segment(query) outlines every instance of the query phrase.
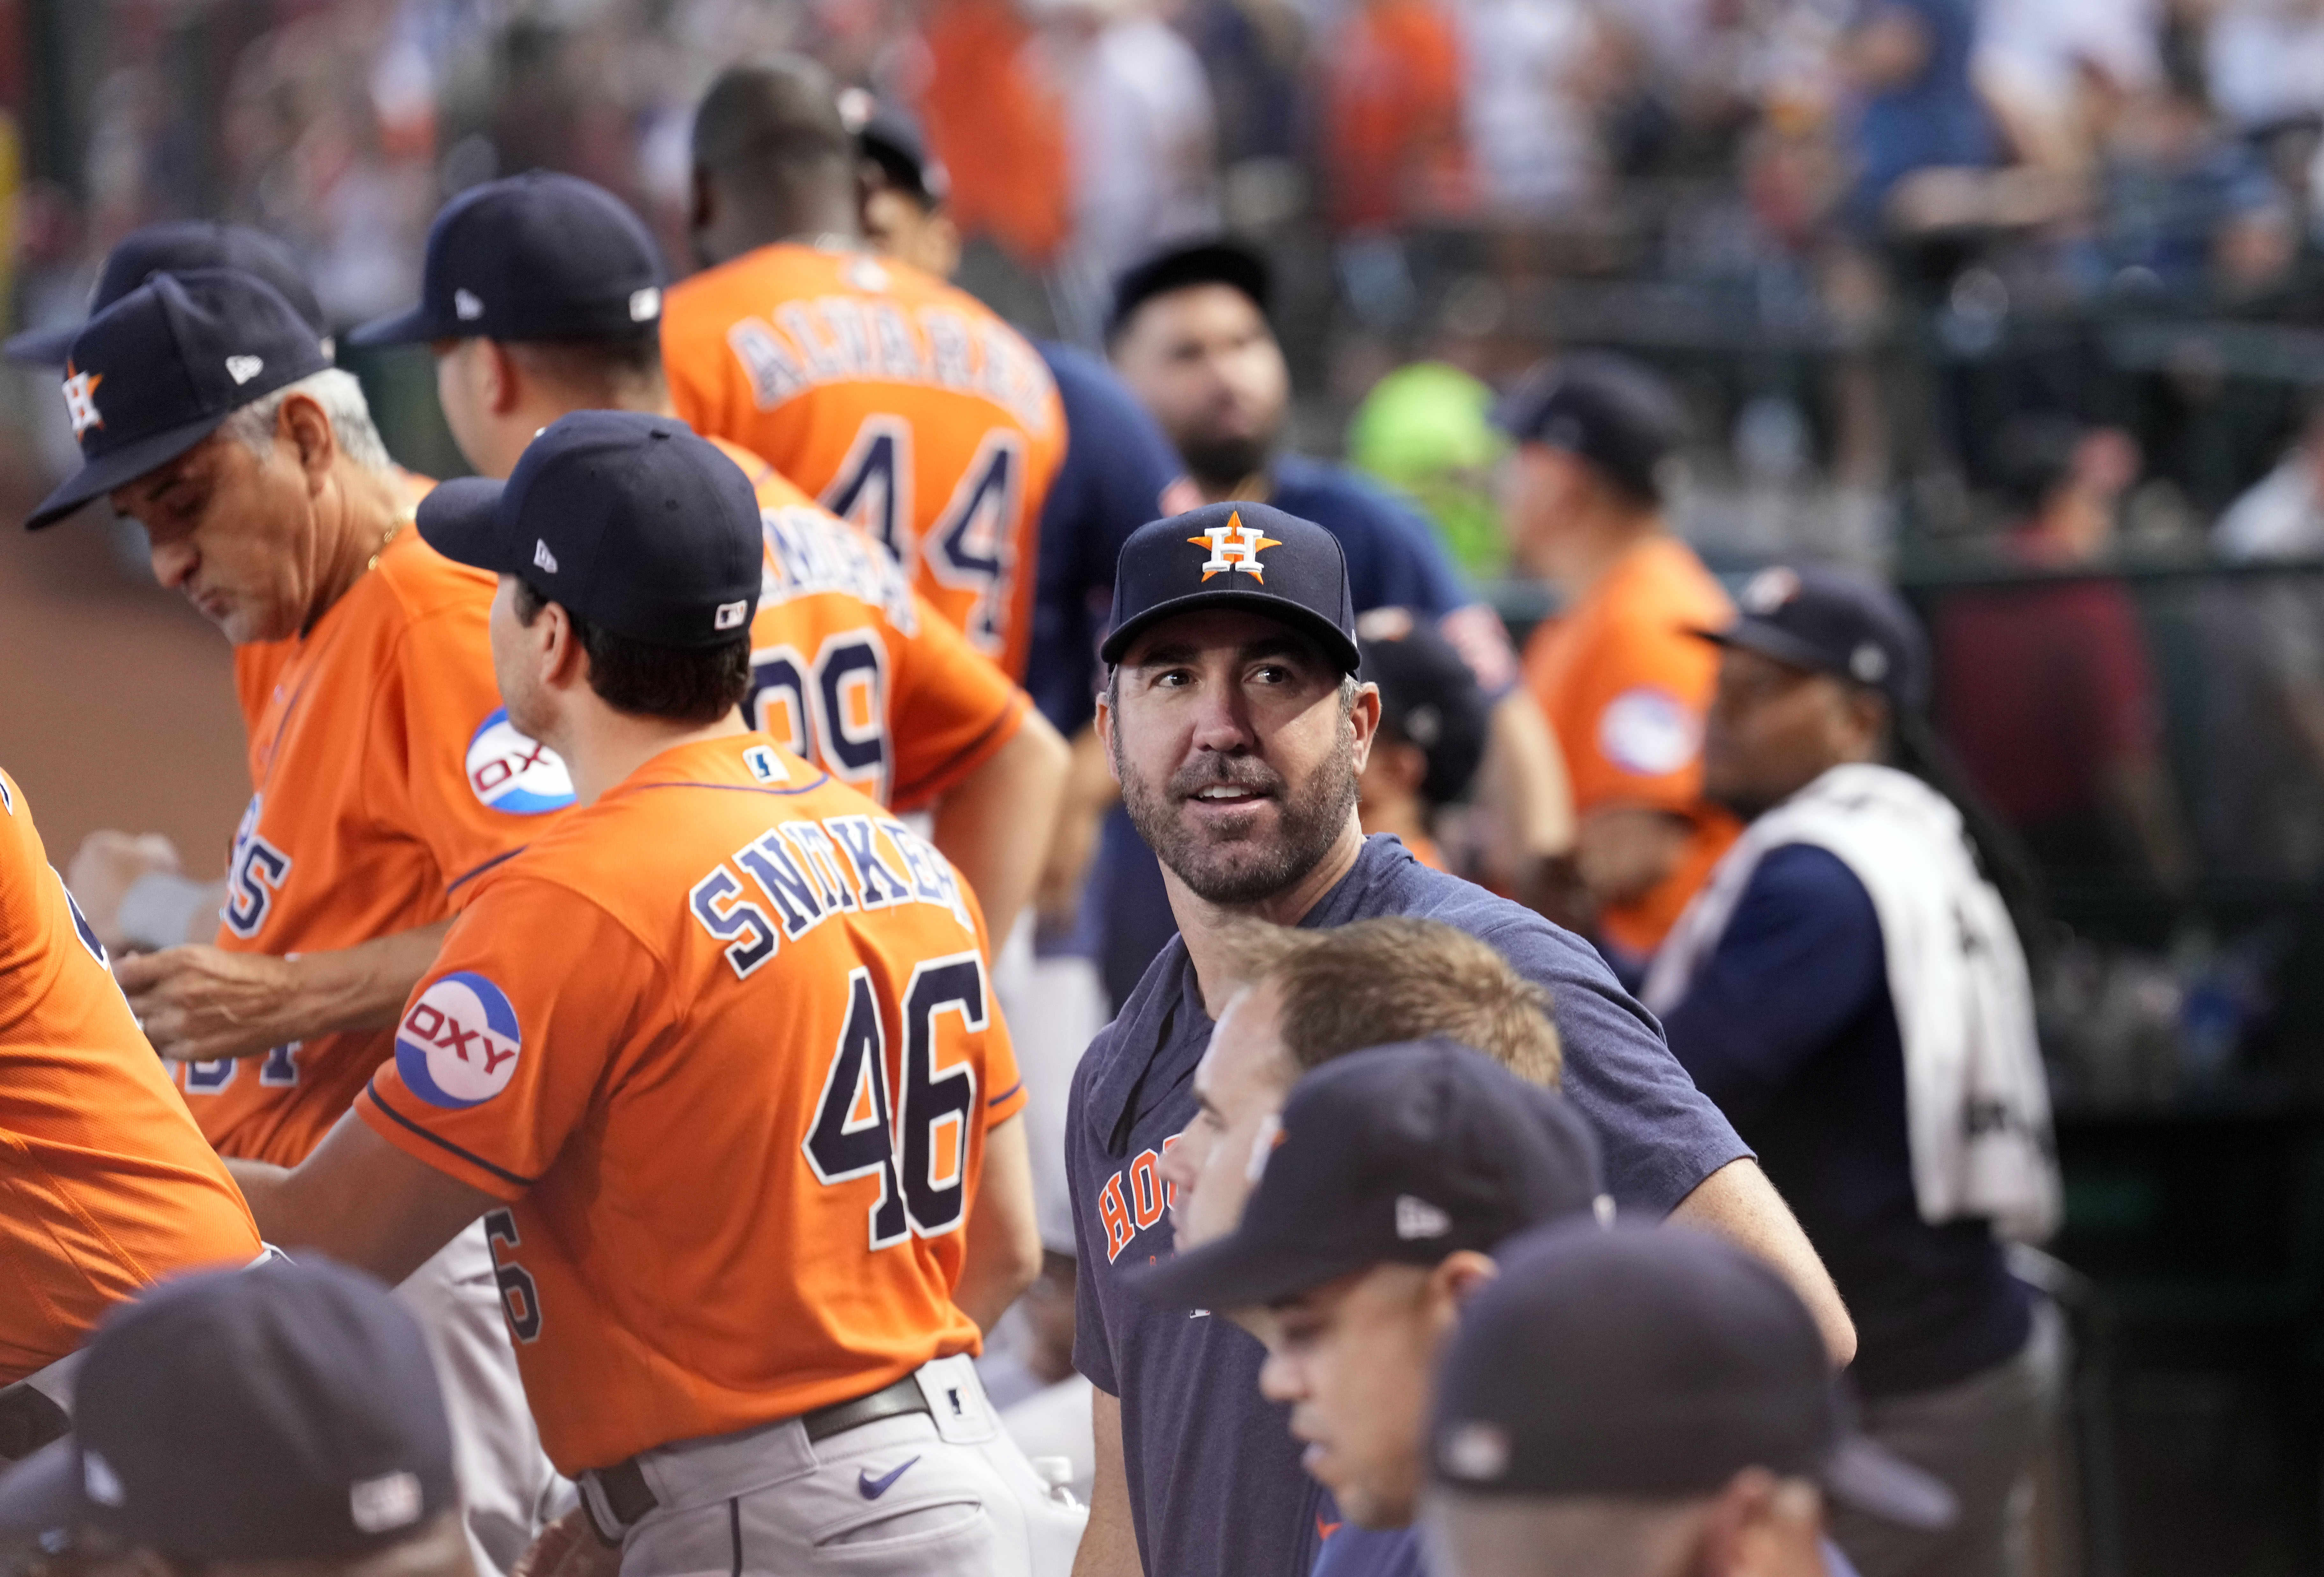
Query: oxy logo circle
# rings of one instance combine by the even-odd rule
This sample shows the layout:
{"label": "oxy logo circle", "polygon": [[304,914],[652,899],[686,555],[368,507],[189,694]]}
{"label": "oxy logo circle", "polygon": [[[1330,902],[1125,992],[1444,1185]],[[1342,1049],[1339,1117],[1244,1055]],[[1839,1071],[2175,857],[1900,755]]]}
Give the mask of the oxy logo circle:
{"label": "oxy logo circle", "polygon": [[473,792],[486,807],[510,814],[535,815],[560,809],[574,803],[575,796],[567,767],[554,752],[515,729],[503,706],[483,720],[468,744],[466,763],[466,777]]}
{"label": "oxy logo circle", "polygon": [[1658,776],[1676,771],[1692,762],[1702,745],[1701,722],[1674,694],[1654,687],[1637,687],[1625,692],[1609,704],[1600,717],[1599,744],[1605,756],[1625,770],[1643,775]]}
{"label": "oxy logo circle", "polygon": [[406,1086],[431,1105],[456,1110],[479,1105],[505,1089],[513,1076],[521,1050],[520,1027],[512,1006],[500,988],[481,974],[461,970],[435,980],[410,1006],[399,1027],[394,1047],[398,1071]]}

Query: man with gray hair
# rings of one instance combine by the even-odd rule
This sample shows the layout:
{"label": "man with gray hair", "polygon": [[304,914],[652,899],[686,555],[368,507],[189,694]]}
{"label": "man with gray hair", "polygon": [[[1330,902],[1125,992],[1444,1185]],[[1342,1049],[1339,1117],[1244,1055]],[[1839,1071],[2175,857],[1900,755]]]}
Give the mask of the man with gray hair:
{"label": "man with gray hair", "polygon": [[[102,495],[147,530],[156,579],[182,593],[240,649],[267,648],[258,687],[243,674],[254,795],[235,837],[217,939],[122,958],[115,971],[144,1031],[167,1059],[203,1134],[223,1156],[294,1167],[336,1122],[392,1048],[393,1024],[477,875],[517,852],[574,796],[562,762],[509,724],[493,680],[487,628],[495,580],[443,559],[410,530],[410,491],[390,465],[355,379],[330,365],[313,331],[279,291],[253,275],[221,268],[159,273],[92,318],[73,339],[62,387],[84,462],[32,515],[39,530]],[[468,1530],[484,1570],[506,1570],[524,1549],[560,1488],[539,1443],[515,1370],[487,1233],[513,1231],[497,1212],[457,1238],[401,1288],[435,1339],[451,1407]]]}

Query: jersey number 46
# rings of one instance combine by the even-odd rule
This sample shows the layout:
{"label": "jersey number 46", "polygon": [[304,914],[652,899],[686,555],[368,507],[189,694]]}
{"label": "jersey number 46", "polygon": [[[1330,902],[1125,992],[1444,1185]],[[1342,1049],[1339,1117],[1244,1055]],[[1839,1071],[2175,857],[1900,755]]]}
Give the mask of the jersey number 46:
{"label": "jersey number 46", "polygon": [[971,1147],[981,1114],[975,1065],[964,1059],[938,1072],[939,1035],[943,1021],[956,1015],[964,1028],[982,1032],[989,1023],[983,961],[973,952],[920,963],[914,968],[899,1004],[902,1037],[900,1093],[891,1091],[889,1074],[891,1013],[883,1013],[868,969],[858,966],[847,977],[848,1012],[802,1149],[816,1178],[827,1187],[876,1176],[881,1193],[869,1213],[869,1246],[879,1249],[952,1231],[964,1219]]}

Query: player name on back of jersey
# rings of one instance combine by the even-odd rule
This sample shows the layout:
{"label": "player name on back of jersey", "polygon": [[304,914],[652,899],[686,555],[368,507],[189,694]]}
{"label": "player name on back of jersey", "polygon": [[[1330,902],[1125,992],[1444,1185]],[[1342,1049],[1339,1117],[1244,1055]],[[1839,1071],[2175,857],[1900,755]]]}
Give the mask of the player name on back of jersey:
{"label": "player name on back of jersey", "polygon": [[714,939],[724,944],[724,955],[738,977],[746,977],[775,956],[784,940],[796,941],[836,915],[915,902],[946,910],[972,936],[976,928],[959,881],[944,856],[899,821],[858,814],[781,822],[727,858],[694,883],[688,894],[691,913]]}
{"label": "player name on back of jersey", "polygon": [[861,533],[817,510],[805,507],[761,510],[767,553],[761,600],[761,608],[826,592],[839,592],[880,609],[892,626],[908,638],[917,634],[918,622],[909,580],[890,553]]}
{"label": "player name on back of jersey", "polygon": [[999,319],[975,321],[947,307],[834,295],[783,303],[769,317],[745,316],[728,328],[727,340],[750,378],[756,406],[769,410],[820,385],[876,380],[899,382],[981,396],[1008,410],[1027,430],[1045,437],[1052,428],[1051,376],[1036,352]]}

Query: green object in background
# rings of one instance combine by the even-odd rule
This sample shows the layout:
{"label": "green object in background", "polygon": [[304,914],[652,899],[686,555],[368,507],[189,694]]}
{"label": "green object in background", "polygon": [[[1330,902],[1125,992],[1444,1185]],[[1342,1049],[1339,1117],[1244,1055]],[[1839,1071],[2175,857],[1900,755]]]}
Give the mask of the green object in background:
{"label": "green object in background", "polygon": [[1474,580],[1492,580],[1506,571],[1509,555],[1496,501],[1494,470],[1508,444],[1489,419],[1494,393],[1483,382],[1445,363],[1424,362],[1400,368],[1379,381],[1364,399],[1351,421],[1346,445],[1352,465],[1406,493],[1420,507],[1461,568]]}

